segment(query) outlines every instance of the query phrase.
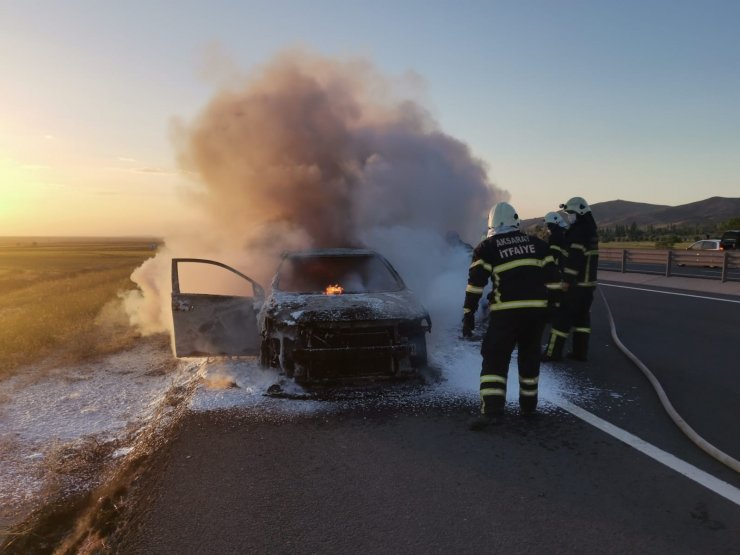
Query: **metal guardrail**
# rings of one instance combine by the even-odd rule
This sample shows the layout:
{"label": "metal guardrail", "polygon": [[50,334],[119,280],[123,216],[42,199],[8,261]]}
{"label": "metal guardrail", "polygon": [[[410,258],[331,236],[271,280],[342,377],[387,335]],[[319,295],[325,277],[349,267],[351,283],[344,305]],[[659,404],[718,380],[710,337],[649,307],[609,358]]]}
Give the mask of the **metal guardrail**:
{"label": "metal guardrail", "polygon": [[[699,251],[668,249],[620,249],[600,248],[599,253],[599,268],[606,270],[617,270],[623,273],[628,272],[661,274],[667,277],[674,275],[691,275],[696,277],[719,278],[723,282],[740,279],[740,250],[710,251]],[[720,270],[722,272],[685,274],[686,268],[707,268]]]}

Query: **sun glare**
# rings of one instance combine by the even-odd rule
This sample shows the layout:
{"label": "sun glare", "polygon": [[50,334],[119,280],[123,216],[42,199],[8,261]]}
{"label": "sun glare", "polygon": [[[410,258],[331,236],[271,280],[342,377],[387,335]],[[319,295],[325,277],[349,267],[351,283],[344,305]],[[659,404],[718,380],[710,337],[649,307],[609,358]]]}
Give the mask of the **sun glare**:
{"label": "sun glare", "polygon": [[35,213],[43,185],[39,166],[31,166],[20,163],[9,157],[0,157],[0,235],[12,235],[33,234],[37,233],[34,223],[36,220]]}
{"label": "sun glare", "polygon": [[23,204],[23,196],[21,193],[27,184],[27,178],[24,178],[23,169],[9,158],[0,158],[0,216],[7,217],[16,214]]}

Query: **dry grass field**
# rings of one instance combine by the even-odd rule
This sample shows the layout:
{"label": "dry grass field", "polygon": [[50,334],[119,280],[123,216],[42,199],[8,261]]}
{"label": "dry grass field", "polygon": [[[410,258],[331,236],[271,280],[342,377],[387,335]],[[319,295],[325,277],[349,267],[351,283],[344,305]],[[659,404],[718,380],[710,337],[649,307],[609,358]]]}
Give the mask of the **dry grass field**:
{"label": "dry grass field", "polygon": [[0,356],[0,379],[12,374],[21,366],[36,362],[58,365],[89,359],[129,347],[137,337],[122,311],[118,293],[136,287],[129,277],[134,269],[155,253],[156,243],[151,240],[97,239],[42,239],[0,238]]}

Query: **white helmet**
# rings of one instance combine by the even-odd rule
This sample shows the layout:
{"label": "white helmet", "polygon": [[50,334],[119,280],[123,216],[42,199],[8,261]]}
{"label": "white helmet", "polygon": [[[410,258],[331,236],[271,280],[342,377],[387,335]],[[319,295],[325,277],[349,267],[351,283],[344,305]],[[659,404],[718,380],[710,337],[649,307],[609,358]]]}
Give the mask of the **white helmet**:
{"label": "white helmet", "polygon": [[568,228],[568,223],[559,213],[555,212],[548,212],[544,218],[544,223],[549,224],[557,225],[564,228]]}
{"label": "white helmet", "polygon": [[560,208],[565,210],[567,212],[574,213],[579,215],[583,215],[591,211],[591,210],[587,202],[581,197],[573,197],[564,204],[560,204]]}
{"label": "white helmet", "polygon": [[513,227],[519,230],[520,222],[518,215],[513,207],[508,202],[499,202],[493,207],[489,213],[488,225],[489,229],[493,228],[493,229],[505,226]]}

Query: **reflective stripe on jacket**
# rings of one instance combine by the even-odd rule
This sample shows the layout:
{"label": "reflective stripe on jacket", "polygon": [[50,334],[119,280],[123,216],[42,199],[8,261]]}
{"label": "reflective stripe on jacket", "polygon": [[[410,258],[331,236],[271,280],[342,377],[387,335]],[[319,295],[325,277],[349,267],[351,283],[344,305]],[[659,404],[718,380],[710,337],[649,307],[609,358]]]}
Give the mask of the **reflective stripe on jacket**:
{"label": "reflective stripe on jacket", "polygon": [[553,257],[549,254],[547,244],[541,240],[518,231],[493,236],[482,241],[474,250],[466,291],[464,308],[466,312],[475,311],[486,284],[491,278],[493,286],[489,307],[491,311],[531,308],[546,308],[552,291],[559,289],[560,278]]}
{"label": "reflective stripe on jacket", "polygon": [[571,226],[566,234],[568,256],[563,267],[563,279],[570,284],[582,287],[596,287],[597,279],[598,257],[598,237],[596,224],[590,212],[578,217],[575,223]]}

